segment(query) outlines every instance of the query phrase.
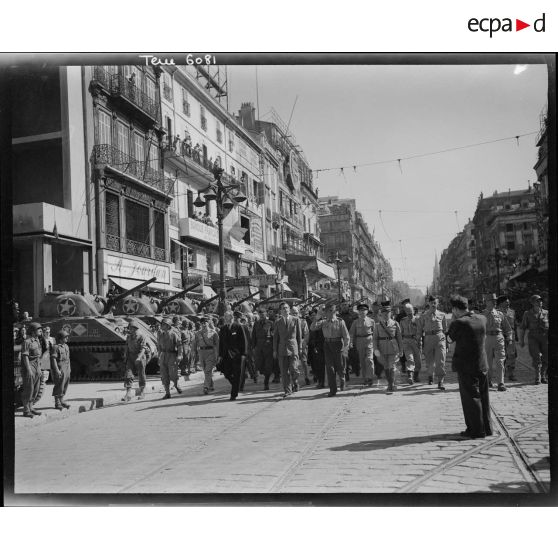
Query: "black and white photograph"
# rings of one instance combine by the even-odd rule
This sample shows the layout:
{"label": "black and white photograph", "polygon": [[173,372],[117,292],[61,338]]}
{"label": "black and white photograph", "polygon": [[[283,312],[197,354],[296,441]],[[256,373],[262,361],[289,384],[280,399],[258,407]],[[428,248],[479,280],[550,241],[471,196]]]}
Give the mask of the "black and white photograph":
{"label": "black and white photograph", "polygon": [[372,505],[406,494],[406,502],[428,502],[428,495],[510,498],[509,502],[536,504],[550,494],[549,390],[556,381],[556,351],[548,344],[556,251],[550,232],[555,223],[556,121],[554,56],[536,54],[474,55],[242,55],[186,52],[71,55],[1,55],[2,157],[3,234],[4,320],[13,331],[13,350],[3,351],[4,429],[13,429],[13,455],[5,454],[13,480],[3,493],[6,505],[80,505],[79,495],[99,497],[98,503],[125,503],[128,496],[167,496],[177,502],[348,502]]}

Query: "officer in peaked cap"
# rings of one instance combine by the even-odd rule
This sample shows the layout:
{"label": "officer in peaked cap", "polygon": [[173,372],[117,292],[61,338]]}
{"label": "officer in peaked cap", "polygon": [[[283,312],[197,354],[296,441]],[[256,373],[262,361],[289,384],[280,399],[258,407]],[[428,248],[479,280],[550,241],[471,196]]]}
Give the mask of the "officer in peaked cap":
{"label": "officer in peaked cap", "polygon": [[493,292],[486,297],[486,308],[483,314],[487,318],[486,329],[486,340],[485,344],[488,366],[488,381],[489,387],[493,387],[492,380],[494,372],[497,379],[499,391],[506,391],[505,382],[505,371],[506,345],[511,342],[511,328],[509,322],[506,318],[503,313],[496,309],[498,297]]}
{"label": "officer in peaked cap", "polygon": [[[445,314],[438,310],[439,298],[431,294],[428,299],[428,310],[422,314],[417,322],[417,341],[424,354],[429,377],[428,379],[429,385],[432,385],[434,373],[438,380],[438,388],[443,391],[445,390],[444,384],[445,374],[446,344],[447,323]],[[424,348],[422,345],[422,338],[424,334]]]}
{"label": "officer in peaked cap", "polygon": [[524,312],[521,327],[520,343],[523,348],[525,344],[525,335],[527,330],[529,331],[528,338],[528,346],[533,365],[536,372],[535,384],[543,383],[547,383],[548,351],[548,339],[549,321],[548,310],[542,309],[542,299],[537,293],[530,297],[532,308]]}
{"label": "officer in peaked cap", "polygon": [[358,356],[360,369],[362,372],[364,384],[368,386],[373,386],[374,365],[373,354],[373,337],[375,325],[374,320],[367,316],[369,309],[369,305],[365,303],[359,303],[357,306],[359,316],[352,323],[349,332],[351,340],[351,345],[356,351]]}
{"label": "officer in peaked cap", "polygon": [[395,390],[396,361],[403,352],[403,348],[401,334],[400,326],[391,316],[391,302],[387,300],[381,303],[381,310],[379,322],[374,329],[373,341],[376,353],[378,358],[382,363],[386,372],[386,378],[388,382],[387,393],[390,394]]}

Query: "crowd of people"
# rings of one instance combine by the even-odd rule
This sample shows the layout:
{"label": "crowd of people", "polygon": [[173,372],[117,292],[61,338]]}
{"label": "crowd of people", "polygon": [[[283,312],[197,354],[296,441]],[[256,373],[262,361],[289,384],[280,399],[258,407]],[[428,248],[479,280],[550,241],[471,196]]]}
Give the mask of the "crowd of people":
{"label": "crowd of people", "polygon": [[[446,355],[450,343],[457,343],[451,364],[458,373],[465,417],[478,407],[486,415],[489,386],[506,392],[506,380],[515,381],[516,342],[524,346],[526,336],[535,374],[534,383],[547,383],[548,349],[548,311],[542,308],[541,296],[533,295],[530,300],[532,306],[518,323],[507,296],[489,295],[484,312],[469,309],[469,301],[458,296],[451,298],[452,318],[439,309],[440,300],[430,295],[423,313],[413,307],[408,299],[402,300],[397,311],[389,301],[356,304],[356,311],[347,303],[296,307],[283,300],[277,307],[260,305],[247,311],[227,309],[222,316],[203,314],[196,322],[178,317],[163,319],[156,333],[160,374],[166,399],[171,398],[171,383],[180,394],[179,375],[186,377],[199,368],[204,372],[203,393],[208,394],[214,390],[214,374],[219,371],[231,383],[230,399],[235,400],[249,378],[256,384],[263,378],[263,391],[269,390],[271,383],[281,383],[284,398],[298,391],[302,384],[328,390],[327,397],[333,397],[357,377],[367,387],[378,386],[380,377],[385,377],[387,383],[386,394],[393,393],[401,382],[408,384],[424,381],[444,392]],[[24,416],[41,414],[33,408],[39,374],[48,368],[55,385],[53,393],[56,408],[62,409],[68,406],[64,399],[70,377],[69,352],[66,331],[59,332],[55,341],[34,321],[27,326],[27,338],[23,340],[21,354]],[[130,319],[125,351],[125,402],[134,397],[133,384],[137,376],[140,388],[139,399],[145,398],[146,364],[150,358],[148,344],[137,319]],[[476,435],[487,435],[489,428],[480,429],[478,419],[467,431]]]}

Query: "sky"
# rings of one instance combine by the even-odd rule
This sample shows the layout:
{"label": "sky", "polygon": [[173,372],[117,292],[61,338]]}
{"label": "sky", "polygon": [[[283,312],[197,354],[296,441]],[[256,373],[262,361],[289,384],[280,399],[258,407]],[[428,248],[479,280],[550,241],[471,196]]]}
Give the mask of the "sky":
{"label": "sky", "polygon": [[[261,66],[254,66],[227,66],[229,111],[236,114],[242,102],[252,101],[263,121],[272,106],[287,124],[292,113],[290,126],[312,169],[336,167],[334,171],[314,173],[314,185],[318,187],[320,196],[336,195],[357,200],[357,206],[393,268],[394,280],[402,280],[424,291],[431,282],[435,259],[474,214],[479,195],[524,188],[537,180],[533,168],[537,155],[535,140],[539,127],[539,116],[547,97],[547,73],[545,65],[411,66],[270,66]],[[511,137],[510,140],[406,160],[407,157]],[[359,168],[358,164],[381,163]]]}

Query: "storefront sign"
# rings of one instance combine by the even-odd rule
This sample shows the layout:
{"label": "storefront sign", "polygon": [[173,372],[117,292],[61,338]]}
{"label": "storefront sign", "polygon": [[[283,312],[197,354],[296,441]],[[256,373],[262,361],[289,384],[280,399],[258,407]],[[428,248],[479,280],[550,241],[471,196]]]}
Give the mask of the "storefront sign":
{"label": "storefront sign", "polygon": [[[218,229],[216,228],[191,218],[182,218],[179,222],[180,235],[188,237],[204,242],[219,246]],[[225,238],[223,243],[225,248],[240,253],[244,253],[245,248],[245,244],[231,238],[230,240]]]}
{"label": "storefront sign", "polygon": [[118,277],[128,278],[140,281],[144,281],[153,277],[157,277],[157,282],[162,283],[170,284],[170,270],[168,266],[158,265],[153,263],[110,255],[106,255],[106,275]]}

